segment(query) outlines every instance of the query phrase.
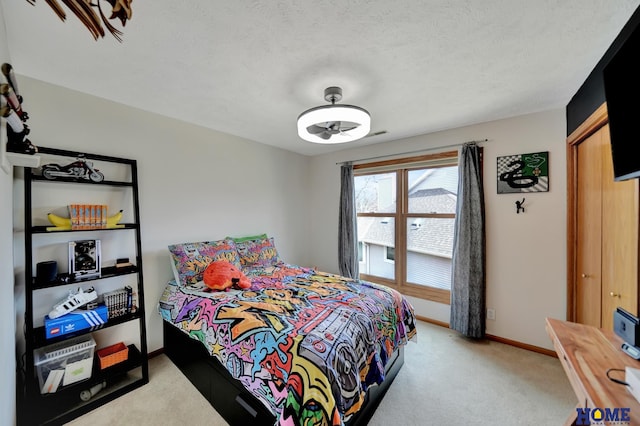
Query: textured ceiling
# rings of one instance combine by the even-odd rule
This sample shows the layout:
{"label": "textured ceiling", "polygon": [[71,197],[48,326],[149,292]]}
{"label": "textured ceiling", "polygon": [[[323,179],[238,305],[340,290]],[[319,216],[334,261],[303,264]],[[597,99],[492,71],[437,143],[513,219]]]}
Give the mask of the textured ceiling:
{"label": "textured ceiling", "polygon": [[[640,0],[325,0],[249,1],[175,0],[133,1],[133,17],[123,29],[117,19],[111,22],[124,32],[122,44],[108,34],[97,42],[67,8],[67,21],[61,22],[44,0],[35,0],[35,6],[24,0],[0,0],[0,10],[6,26],[10,57],[15,73],[306,155],[313,155],[566,106],[639,4]],[[296,118],[303,110],[324,104],[323,88],[335,85],[343,87],[343,102],[368,109],[372,117],[372,132],[388,131],[353,143],[329,146],[309,143],[297,137]]]}

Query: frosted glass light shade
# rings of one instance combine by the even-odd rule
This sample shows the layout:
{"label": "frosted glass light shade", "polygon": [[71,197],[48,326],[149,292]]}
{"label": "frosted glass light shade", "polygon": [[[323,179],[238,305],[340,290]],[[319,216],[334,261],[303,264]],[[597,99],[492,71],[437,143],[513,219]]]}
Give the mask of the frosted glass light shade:
{"label": "frosted glass light shade", "polygon": [[[348,105],[336,105],[334,104],[313,108],[306,111],[299,116],[297,121],[298,133],[301,138],[310,142],[325,144],[334,144],[354,141],[364,137],[370,132],[370,116],[367,111],[359,107]],[[334,134],[328,139],[324,139],[315,134],[309,133],[307,127],[314,125],[323,126],[324,123],[337,122],[339,121],[355,123],[360,125],[354,129]]]}

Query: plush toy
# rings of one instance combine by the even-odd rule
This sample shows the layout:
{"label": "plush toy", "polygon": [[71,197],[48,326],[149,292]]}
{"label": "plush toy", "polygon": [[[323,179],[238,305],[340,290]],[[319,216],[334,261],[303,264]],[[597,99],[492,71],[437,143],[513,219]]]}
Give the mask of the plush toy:
{"label": "plush toy", "polygon": [[245,289],[250,288],[251,282],[240,270],[230,263],[225,261],[215,261],[208,265],[204,272],[203,281],[210,289],[217,290],[227,290],[234,285],[241,289]]}

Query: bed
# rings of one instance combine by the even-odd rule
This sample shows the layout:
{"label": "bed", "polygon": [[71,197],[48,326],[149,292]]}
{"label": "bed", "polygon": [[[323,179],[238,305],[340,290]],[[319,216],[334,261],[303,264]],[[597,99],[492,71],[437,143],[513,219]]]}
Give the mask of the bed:
{"label": "bed", "polygon": [[[404,362],[404,346],[416,336],[414,309],[400,293],[387,287],[285,263],[279,257],[272,238],[263,235],[250,238],[186,243],[169,246],[175,277],[167,283],[157,307],[163,319],[164,351],[229,424],[291,425],[306,424],[346,425],[351,426],[366,424]],[[201,281],[208,263],[223,261],[236,265],[251,282],[251,288],[213,291]]]}

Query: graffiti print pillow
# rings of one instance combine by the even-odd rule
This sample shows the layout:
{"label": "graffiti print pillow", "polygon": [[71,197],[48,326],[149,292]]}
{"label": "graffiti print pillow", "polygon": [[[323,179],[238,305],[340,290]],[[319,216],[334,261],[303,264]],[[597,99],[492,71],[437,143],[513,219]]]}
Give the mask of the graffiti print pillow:
{"label": "graffiti print pillow", "polygon": [[274,244],[274,240],[271,236],[267,238],[265,238],[236,242],[237,251],[239,256],[241,266],[244,268],[264,268],[273,266],[282,263]]}
{"label": "graffiti print pillow", "polygon": [[177,284],[185,286],[194,285],[203,280],[203,274],[209,264],[214,261],[226,261],[239,268],[240,262],[234,240],[229,239],[224,240],[183,243],[168,246],[171,256],[174,273]]}

